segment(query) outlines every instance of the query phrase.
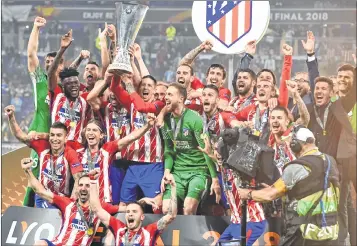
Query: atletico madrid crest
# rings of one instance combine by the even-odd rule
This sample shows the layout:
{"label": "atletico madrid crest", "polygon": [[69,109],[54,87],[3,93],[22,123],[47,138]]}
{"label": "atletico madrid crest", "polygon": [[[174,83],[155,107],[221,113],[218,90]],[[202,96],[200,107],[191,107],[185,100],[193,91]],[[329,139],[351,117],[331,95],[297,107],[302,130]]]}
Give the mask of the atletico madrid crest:
{"label": "atletico madrid crest", "polygon": [[248,1],[206,1],[206,25],[207,31],[226,47],[228,48],[235,44],[239,40],[247,34],[248,34],[252,27],[252,0]]}

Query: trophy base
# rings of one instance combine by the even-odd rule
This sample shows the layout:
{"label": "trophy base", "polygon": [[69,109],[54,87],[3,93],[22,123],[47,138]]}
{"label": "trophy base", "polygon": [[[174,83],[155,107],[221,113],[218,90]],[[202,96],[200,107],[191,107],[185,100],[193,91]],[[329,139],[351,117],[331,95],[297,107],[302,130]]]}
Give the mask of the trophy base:
{"label": "trophy base", "polygon": [[126,73],[133,73],[133,71],[131,65],[126,64],[122,63],[112,63],[114,64],[110,64],[108,68],[108,72],[110,72],[119,75]]}

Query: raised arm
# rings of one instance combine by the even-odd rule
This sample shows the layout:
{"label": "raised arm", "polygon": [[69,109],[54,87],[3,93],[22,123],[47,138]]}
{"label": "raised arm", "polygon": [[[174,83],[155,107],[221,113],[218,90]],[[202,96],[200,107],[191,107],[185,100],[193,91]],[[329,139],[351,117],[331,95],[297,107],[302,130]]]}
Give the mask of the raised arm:
{"label": "raised arm", "polygon": [[246,46],[245,47],[245,53],[243,57],[241,58],[239,67],[237,69],[234,75],[232,82],[232,83],[234,86],[236,82],[238,77],[238,74],[240,70],[249,68],[250,66],[251,61],[254,59],[254,56],[256,52],[256,40],[255,40],[248,42]]}
{"label": "raised arm", "polygon": [[284,56],[284,62],[282,70],[281,80],[279,90],[279,96],[278,101],[280,106],[287,107],[288,105],[288,100],[289,100],[287,84],[286,80],[290,80],[291,76],[292,60],[293,49],[290,45],[284,44],[282,48],[282,49]]}
{"label": "raised arm", "polygon": [[72,63],[69,67],[76,69],[78,68],[83,60],[91,58],[90,57],[90,52],[87,50],[82,50],[79,55]]}
{"label": "raised arm", "polygon": [[115,58],[116,52],[117,43],[116,34],[116,29],[114,25],[113,24],[109,24],[108,27],[108,35],[111,41],[109,49],[110,54],[109,56],[110,62],[111,64],[114,58]]}
{"label": "raised arm", "polygon": [[108,88],[112,80],[113,76],[113,74],[108,72],[106,72],[104,78],[104,80],[100,80],[95,83],[94,87],[89,93],[86,99],[88,103],[89,103],[93,110],[98,111],[101,107],[102,102],[100,98],[101,94]]}
{"label": "raised arm", "polygon": [[50,203],[53,203],[53,200],[54,196],[52,192],[45,189],[33,174],[31,168],[33,164],[33,160],[30,159],[32,158],[25,158],[21,160],[21,166],[24,171],[26,176],[28,180],[28,187],[32,188],[36,194],[42,198]]}
{"label": "raised arm", "polygon": [[37,16],[34,21],[34,23],[30,36],[27,49],[28,63],[28,71],[31,72],[35,72],[36,69],[39,65],[39,60],[37,54],[39,42],[39,36],[40,28],[45,26],[46,22],[46,19]]}
{"label": "raised arm", "polygon": [[142,77],[140,72],[137,67],[135,61],[135,54],[136,44],[133,44],[133,45],[129,47],[130,61],[133,71],[133,83],[136,90],[139,87],[141,80]]}
{"label": "raised arm", "polygon": [[176,218],[177,214],[177,201],[176,188],[176,184],[174,178],[172,174],[168,174],[165,178],[165,184],[170,184],[171,188],[171,195],[168,210],[167,214],[165,215],[158,221],[157,226],[158,230],[161,231],[163,230]]}
{"label": "raised arm", "polygon": [[116,77],[113,77],[110,87],[110,89],[114,94],[119,103],[122,105],[130,112],[131,106],[131,100],[130,96],[120,84],[121,82],[120,78]]}
{"label": "raised arm", "polygon": [[5,113],[8,117],[9,125],[12,133],[19,141],[28,145],[31,139],[27,134],[22,131],[17,122],[15,116],[15,106],[11,105],[10,105],[6,107],[5,108]]}
{"label": "raised arm", "polygon": [[128,135],[123,138],[118,140],[117,142],[119,151],[121,150],[141,137],[151,128],[154,126],[156,118],[155,117],[153,114],[148,114],[147,117],[147,124],[144,126],[140,128],[136,129]]}
{"label": "raised arm", "polygon": [[288,81],[288,89],[290,93],[293,97],[293,99],[296,103],[300,117],[300,118],[297,119],[295,123],[298,125],[304,125],[306,128],[309,123],[310,119],[310,115],[306,106],[298,91],[297,92],[298,87],[296,82],[294,81]]}
{"label": "raised arm", "polygon": [[142,57],[141,49],[139,45],[135,43],[133,46],[134,50],[134,55],[138,63],[140,71],[141,77],[141,78],[146,76],[150,74],[146,66]]}
{"label": "raised arm", "polygon": [[192,50],[182,58],[183,59],[179,62],[179,66],[185,64],[192,65],[195,59],[198,55],[199,54],[204,51],[209,50],[213,47],[213,44],[208,40],[207,40],[203,42],[197,47]]}
{"label": "raised arm", "polygon": [[107,40],[108,30],[108,26],[106,22],[105,23],[105,27],[103,31],[102,32],[100,27],[98,30],[99,36],[99,42],[101,50],[101,56],[102,70],[101,77],[103,78],[110,63],[110,59],[109,54]]}
{"label": "raised arm", "polygon": [[48,87],[49,91],[54,92],[54,91],[57,86],[57,72],[56,74],[59,65],[63,57],[63,55],[66,50],[72,42],[73,41],[72,36],[72,28],[68,33],[61,37],[61,46],[54,60],[49,69],[48,73],[49,81],[48,80],[49,85]]}
{"label": "raised arm", "polygon": [[97,170],[93,170],[89,173],[90,181],[90,194],[89,198],[90,206],[91,209],[103,224],[107,227],[109,226],[110,219],[111,215],[105,210],[102,207],[99,199],[98,194],[97,180],[99,176],[99,172]]}
{"label": "raised arm", "polygon": [[312,94],[314,94],[314,90],[315,86],[314,82],[317,77],[319,77],[318,63],[315,54],[315,38],[313,32],[309,31],[307,33],[307,37],[306,41],[302,40],[301,41],[304,48],[307,54],[307,59],[306,61],[308,69],[309,81]]}

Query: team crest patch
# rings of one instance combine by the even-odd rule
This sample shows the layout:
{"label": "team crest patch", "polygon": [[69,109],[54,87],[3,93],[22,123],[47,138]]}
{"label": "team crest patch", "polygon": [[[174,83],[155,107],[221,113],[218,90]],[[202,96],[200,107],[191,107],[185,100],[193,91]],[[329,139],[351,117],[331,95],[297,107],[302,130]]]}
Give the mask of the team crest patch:
{"label": "team crest patch", "polygon": [[189,129],[185,128],[183,128],[183,134],[186,138],[189,134]]}

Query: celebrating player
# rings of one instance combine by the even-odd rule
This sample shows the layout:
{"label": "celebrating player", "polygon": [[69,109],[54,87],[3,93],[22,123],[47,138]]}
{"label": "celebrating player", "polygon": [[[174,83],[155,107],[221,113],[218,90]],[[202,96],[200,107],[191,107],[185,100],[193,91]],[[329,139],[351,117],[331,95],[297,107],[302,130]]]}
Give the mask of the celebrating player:
{"label": "celebrating player", "polygon": [[169,207],[170,187],[164,188],[165,179],[170,173],[174,176],[178,192],[177,196],[180,201],[184,203],[184,209],[183,214],[190,215],[196,214],[198,205],[204,194],[204,191],[208,189],[207,185],[210,173],[212,179],[211,192],[216,194],[216,202],[218,203],[220,199],[220,188],[214,163],[208,156],[200,151],[197,146],[204,148],[204,143],[203,139],[204,135],[202,118],[194,111],[185,108],[184,104],[187,94],[186,88],[177,83],[169,85],[165,99],[167,108],[171,113],[166,116],[164,127],[161,129],[165,145],[165,173],[162,182],[162,190],[165,190],[163,205],[163,212],[167,213]]}
{"label": "celebrating player", "polygon": [[[76,152],[65,144],[66,143],[67,129],[65,125],[59,122],[56,122],[51,125],[49,136],[40,136],[36,139],[32,139],[31,136],[27,135],[21,130],[16,121],[14,113],[15,109],[16,108],[12,105],[5,107],[5,113],[8,115],[10,128],[16,138],[20,141],[26,144],[31,148],[35,150],[40,158],[39,163],[40,170],[39,181],[45,188],[56,194],[69,197],[70,195],[70,179],[72,175],[75,180],[74,189],[75,190],[78,183],[77,181],[82,174],[83,169],[78,159]],[[40,197],[35,196],[36,207],[49,208],[47,207],[54,208]],[[76,195],[72,191],[72,196]],[[42,140],[48,138],[50,140]]]}
{"label": "celebrating player", "polygon": [[124,223],[112,216],[106,211],[102,207],[97,196],[97,183],[95,180],[98,176],[96,169],[90,173],[92,181],[90,183],[90,205],[92,210],[99,218],[103,224],[113,232],[115,239],[115,246],[124,245],[155,245],[156,239],[162,232],[175,218],[177,214],[177,209],[176,186],[175,181],[172,175],[167,175],[165,178],[165,184],[169,184],[171,188],[171,196],[167,214],[162,217],[159,221],[146,226],[142,226],[143,221],[145,218],[144,212],[141,204],[135,202],[127,203],[125,217],[126,223]]}

